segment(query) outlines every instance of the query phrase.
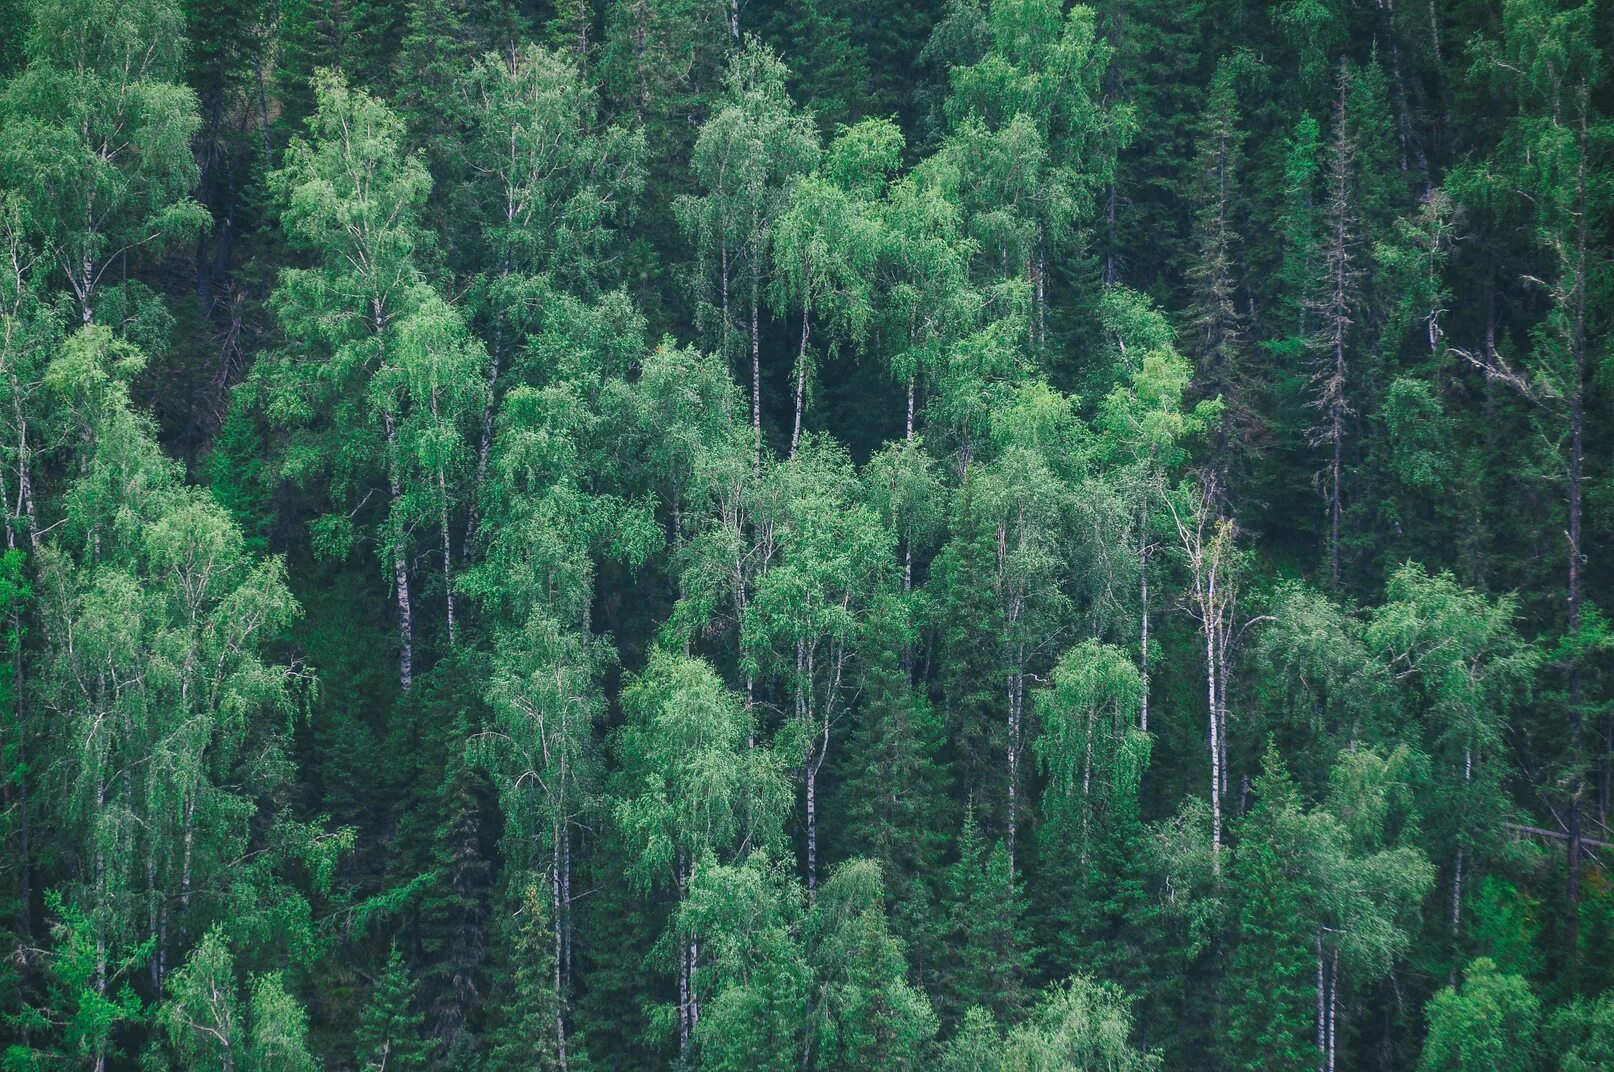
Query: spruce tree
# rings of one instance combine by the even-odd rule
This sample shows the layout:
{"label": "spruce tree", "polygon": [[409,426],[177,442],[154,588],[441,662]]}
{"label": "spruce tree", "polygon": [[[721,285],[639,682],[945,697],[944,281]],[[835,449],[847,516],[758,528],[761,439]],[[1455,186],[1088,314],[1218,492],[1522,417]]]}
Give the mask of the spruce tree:
{"label": "spruce tree", "polygon": [[376,977],[355,1035],[356,1061],[358,1068],[375,1072],[414,1072],[425,1067],[428,1047],[422,1036],[424,1016],[417,1008],[417,986],[395,943],[380,974]]}
{"label": "spruce tree", "polygon": [[942,986],[943,1008],[955,1024],[968,1009],[979,1007],[1006,1021],[1018,1015],[1027,1004],[1030,957],[1024,925],[1021,884],[1016,880],[1002,841],[988,843],[983,837],[972,810],[967,813],[958,844],[959,859],[949,868],[945,895],[950,924],[950,959]]}
{"label": "spruce tree", "polygon": [[493,994],[493,1009],[489,1017],[493,1042],[487,1055],[487,1066],[495,1072],[562,1069],[568,1066],[560,1001],[554,987],[555,952],[546,900],[536,886],[529,886],[507,925],[514,931],[507,942],[508,958]]}

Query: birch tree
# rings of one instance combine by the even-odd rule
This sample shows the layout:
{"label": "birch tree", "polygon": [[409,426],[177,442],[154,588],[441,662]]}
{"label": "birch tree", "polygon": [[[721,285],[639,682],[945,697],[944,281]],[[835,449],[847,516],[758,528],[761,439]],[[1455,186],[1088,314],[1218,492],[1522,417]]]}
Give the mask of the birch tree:
{"label": "birch tree", "polygon": [[71,293],[80,324],[92,323],[107,289],[126,291],[117,311],[127,314],[139,296],[116,284],[129,259],[141,250],[196,233],[207,220],[207,212],[189,196],[199,174],[188,145],[200,126],[196,94],[181,81],[184,56],[183,10],[171,0],[113,3],[106,0],[38,0],[27,5],[26,66],[5,87],[0,109],[0,175],[26,208],[26,220]]}
{"label": "birch tree", "polygon": [[805,796],[806,851],[805,878],[809,900],[817,890],[819,825],[818,781],[857,678],[855,662],[864,622],[879,593],[893,584],[896,561],[894,535],[860,499],[860,487],[848,460],[836,449],[810,436],[797,455],[767,474],[781,487],[777,515],[769,521],[778,550],[767,570],[758,578],[754,601],[743,624],[743,644],[748,670],[767,674],[782,683],[791,711],[790,733],[798,739]]}
{"label": "birch tree", "polygon": [[751,423],[758,465],[761,451],[761,305],[772,274],[772,230],[787,207],[791,183],[812,170],[819,154],[818,136],[809,117],[793,104],[786,89],[786,67],[770,49],[752,37],[730,58],[718,109],[702,126],[691,163],[700,193],[682,196],[675,208],[681,224],[696,246],[696,320],[708,345],[734,370],[749,354]]}
{"label": "birch tree", "polygon": [[[632,852],[630,877],[646,890],[671,888],[681,902],[701,871],[713,863],[746,856],[751,850],[769,848],[778,836],[786,791],[776,759],[767,749],[747,747],[753,715],[728,692],[709,663],[659,651],[623,694],[628,719],[616,742],[624,773],[613,816]],[[681,934],[678,941],[678,1041],[683,1053],[700,1021],[701,998],[697,987],[701,960],[699,934]]]}

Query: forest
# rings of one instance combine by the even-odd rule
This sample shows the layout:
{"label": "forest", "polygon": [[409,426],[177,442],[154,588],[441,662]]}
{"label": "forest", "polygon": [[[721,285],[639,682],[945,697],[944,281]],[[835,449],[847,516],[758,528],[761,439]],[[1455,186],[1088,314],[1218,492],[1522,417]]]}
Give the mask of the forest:
{"label": "forest", "polygon": [[1614,357],[1614,8],[1605,0],[344,0],[0,0],[0,1072],[1607,1072],[1614,1057]]}

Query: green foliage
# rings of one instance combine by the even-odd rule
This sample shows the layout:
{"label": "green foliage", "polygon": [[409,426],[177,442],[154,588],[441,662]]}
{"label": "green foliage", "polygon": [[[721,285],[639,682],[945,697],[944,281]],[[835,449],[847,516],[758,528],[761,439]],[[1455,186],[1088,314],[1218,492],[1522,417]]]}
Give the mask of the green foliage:
{"label": "green foliage", "polygon": [[1232,888],[1241,892],[1237,921],[1237,943],[1228,973],[1227,1045],[1229,1058],[1247,1069],[1306,1069],[1314,1066],[1312,977],[1316,969],[1305,900],[1321,893],[1310,885],[1315,879],[1294,864],[1306,849],[1304,823],[1298,792],[1285,769],[1268,765],[1253,788],[1258,802],[1242,821],[1229,879]]}
{"label": "green foliage", "polygon": [[160,1070],[842,1070],[1603,1068],[1614,917],[1605,840],[1614,782],[1608,622],[1611,120],[1606,6],[1594,0],[1067,4],[1053,0],[408,0],[0,0],[0,1007],[6,1072]]}
{"label": "green foliage", "polygon": [[237,980],[234,960],[221,928],[209,930],[187,960],[169,979],[168,998],[155,1014],[182,1069],[216,1068],[226,1070],[247,1069],[253,1072],[313,1072],[318,1066],[307,1047],[307,1015],[300,1003],[286,991],[279,973],[266,973],[250,979],[250,996],[244,1003]]}
{"label": "green foliage", "polygon": [[1499,972],[1493,962],[1483,958],[1469,964],[1460,987],[1445,987],[1432,997],[1427,1010],[1429,1032],[1418,1067],[1426,1072],[1462,1072],[1469,1069],[1525,1070],[1536,1067],[1539,1053],[1540,1003],[1527,982],[1519,977]]}
{"label": "green foliage", "polygon": [[1606,994],[1596,999],[1577,998],[1573,1003],[1554,1014],[1548,1024],[1546,1037],[1549,1051],[1560,1055],[1560,1068],[1565,1072],[1589,1072],[1593,1069],[1607,1066],[1614,1057],[1614,1001]]}
{"label": "green foliage", "polygon": [[46,906],[54,917],[50,925],[53,947],[45,967],[44,1004],[8,1014],[7,1023],[17,1031],[16,1039],[2,1053],[6,1069],[33,1070],[58,1061],[81,1062],[120,1056],[115,1035],[121,1025],[139,1025],[149,1018],[149,1009],[132,986],[129,978],[152,957],[153,943],[149,940],[138,947],[110,951],[96,940],[94,924],[84,913],[54,892],[46,894]]}
{"label": "green foliage", "polygon": [[184,54],[183,11],[173,0],[110,3],[99,0],[42,0],[29,4],[24,68],[6,84],[0,111],[0,175],[23,202],[26,222],[65,279],[83,324],[93,321],[104,284],[111,284],[124,260],[151,243],[193,235],[206,221],[206,211],[187,196],[197,181],[197,167],[187,146],[199,126],[195,93],[179,81]]}
{"label": "green foliage", "polygon": [[784,788],[776,758],[767,750],[748,745],[754,730],[753,715],[728,692],[709,663],[658,651],[622,694],[628,720],[616,742],[624,773],[614,816],[633,852],[632,878],[645,886],[659,886],[674,878],[681,882],[707,854],[727,854],[742,849],[771,847],[778,835]]}
{"label": "green foliage", "polygon": [[1004,1020],[1019,1014],[1028,1002],[1029,949],[1022,919],[1024,911],[1022,892],[1002,842],[985,842],[972,809],[967,813],[958,844],[959,857],[948,871],[944,897],[949,925],[947,943],[949,958],[942,985],[943,1008],[956,1022],[969,1009],[979,1007]]}
{"label": "green foliage", "polygon": [[424,1017],[416,1008],[416,986],[395,944],[382,971],[374,983],[355,1037],[357,1051],[356,1062],[359,1068],[370,1070],[398,1069],[413,1072],[425,1066],[426,1048],[421,1036]]}

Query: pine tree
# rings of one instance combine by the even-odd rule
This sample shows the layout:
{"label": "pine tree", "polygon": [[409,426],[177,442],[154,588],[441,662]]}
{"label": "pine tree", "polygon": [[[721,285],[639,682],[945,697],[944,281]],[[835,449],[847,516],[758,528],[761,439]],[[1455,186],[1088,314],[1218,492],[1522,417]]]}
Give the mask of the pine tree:
{"label": "pine tree", "polygon": [[417,986],[395,943],[382,971],[373,984],[355,1036],[357,1066],[367,1072],[416,1072],[426,1066],[427,1046],[421,1035],[425,1017],[417,1008]]}
{"label": "pine tree", "polygon": [[1347,458],[1346,447],[1352,413],[1350,375],[1355,348],[1354,333],[1360,331],[1356,306],[1361,282],[1357,248],[1362,238],[1354,182],[1357,150],[1349,108],[1350,68],[1342,62],[1337,76],[1332,138],[1328,154],[1320,273],[1308,306],[1316,323],[1307,343],[1314,355],[1313,396],[1310,403],[1321,419],[1311,432],[1312,444],[1326,447],[1327,457],[1322,481],[1328,520],[1326,550],[1330,581],[1337,591],[1343,580],[1342,529]]}
{"label": "pine tree", "polygon": [[444,815],[435,837],[435,881],[422,898],[420,909],[421,947],[429,965],[424,976],[429,1001],[430,1029],[443,1051],[454,1052],[487,996],[487,949],[495,864],[492,788],[484,771],[451,759],[442,790]]}
{"label": "pine tree", "polygon": [[982,836],[972,810],[967,813],[958,844],[959,859],[949,869],[945,898],[951,927],[949,940],[950,960],[942,986],[943,1007],[955,1024],[969,1008],[984,1008],[1003,1021],[1017,1016],[1027,1003],[1030,954],[1022,921],[1024,910],[1020,883],[1015,879],[1003,842],[988,844]]}
{"label": "pine tree", "polygon": [[940,925],[937,881],[955,815],[946,793],[946,772],[942,765],[943,725],[926,697],[914,688],[902,665],[903,652],[911,651],[913,626],[904,603],[888,597],[873,609],[861,675],[862,700],[838,763],[841,784],[835,809],[848,851],[879,865],[893,930],[906,942],[916,978],[929,981],[934,977]]}
{"label": "pine tree", "polygon": [[1238,842],[1226,880],[1238,903],[1235,941],[1222,1000],[1227,1061],[1235,1067],[1266,1072],[1312,1069],[1318,1066],[1322,1039],[1312,993],[1313,975],[1321,970],[1321,951],[1312,952],[1314,930],[1306,910],[1306,900],[1318,892],[1309,888],[1301,863],[1306,833],[1298,792],[1288,773],[1269,749],[1265,769],[1253,788],[1256,804],[1237,826]]}
{"label": "pine tree", "polygon": [[569,1067],[560,1001],[554,987],[555,951],[546,901],[536,886],[528,886],[512,922],[513,934],[508,944],[509,961],[494,992],[493,1009],[489,1017],[490,1033],[494,1040],[487,1057],[487,1067],[494,1072],[548,1072]]}
{"label": "pine tree", "polygon": [[1239,76],[1252,61],[1244,55],[1221,59],[1211,84],[1196,161],[1195,232],[1198,242],[1198,256],[1187,272],[1193,292],[1191,339],[1198,372],[1196,387],[1201,396],[1223,400],[1223,418],[1215,449],[1225,475],[1231,452],[1244,449],[1239,444],[1250,422],[1243,349],[1246,345],[1245,308],[1241,308],[1241,195],[1244,135],[1237,99]]}

